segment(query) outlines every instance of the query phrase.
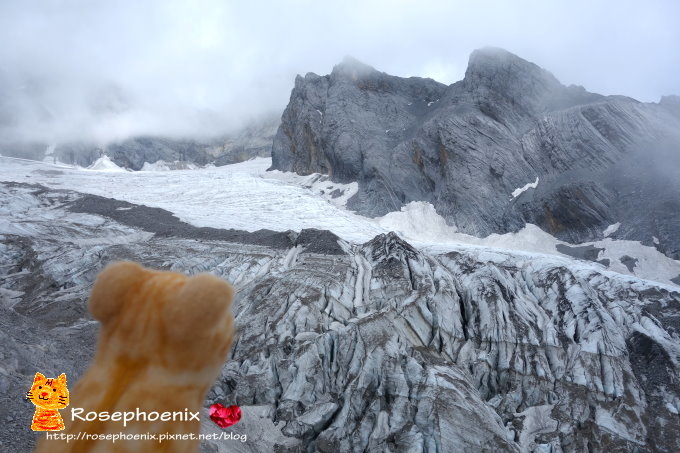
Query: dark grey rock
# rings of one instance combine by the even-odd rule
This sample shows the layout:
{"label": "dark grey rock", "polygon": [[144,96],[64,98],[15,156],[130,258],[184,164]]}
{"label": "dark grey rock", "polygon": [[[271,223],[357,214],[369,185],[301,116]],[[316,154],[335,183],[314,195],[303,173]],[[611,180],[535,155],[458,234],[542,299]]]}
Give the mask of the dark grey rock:
{"label": "dark grey rock", "polygon": [[[602,238],[605,227],[620,221],[619,239],[650,241],[653,235],[660,240],[659,250],[677,260],[680,254],[680,178],[676,178],[680,164],[680,117],[675,113],[676,98],[666,98],[659,104],[647,104],[622,96],[602,96],[574,86],[565,87],[548,72],[504,50],[488,48],[474,51],[463,80],[447,87],[430,79],[393,77],[349,58],[334,68],[331,74],[298,76],[272,147],[272,168],[304,174],[324,172],[337,182],[359,181],[359,191],[347,204],[362,215],[379,216],[398,209],[409,201],[429,201],[445,219],[463,232],[480,236],[517,230],[531,222],[562,240],[579,243]],[[513,198],[512,192],[538,179],[538,187]]]}
{"label": "dark grey rock", "polygon": [[303,247],[303,252],[312,253],[334,255],[342,255],[347,254],[339,244],[340,238],[333,233],[327,230],[307,229],[303,229],[295,239],[295,245]]}
{"label": "dark grey rock", "polygon": [[[134,227],[163,236],[169,236],[196,239],[217,240],[247,244],[260,245],[286,249],[292,247],[293,243],[289,232],[279,232],[263,229],[253,232],[230,229],[220,229],[209,227],[196,227],[180,220],[173,214],[163,209],[137,205],[126,202],[94,195],[87,194],[70,203],[68,207],[70,211],[106,216],[122,224]],[[327,243],[324,248],[330,248]]]}
{"label": "dark grey rock", "polygon": [[593,261],[597,261],[598,255],[605,249],[595,247],[591,245],[577,247],[573,247],[567,246],[563,244],[557,244],[555,248],[561,253],[580,259]]}
{"label": "dark grey rock", "polygon": [[122,167],[140,171],[145,162],[153,163],[162,160],[167,162],[178,161],[191,162],[200,165],[205,165],[211,160],[205,146],[193,140],[173,140],[154,137],[139,137],[108,145],[105,150],[105,154],[110,157],[113,162]]}
{"label": "dark grey rock", "polygon": [[626,266],[630,272],[634,272],[633,271],[638,262],[638,259],[636,258],[631,257],[627,255],[623,255],[623,256],[619,258],[620,262]]}

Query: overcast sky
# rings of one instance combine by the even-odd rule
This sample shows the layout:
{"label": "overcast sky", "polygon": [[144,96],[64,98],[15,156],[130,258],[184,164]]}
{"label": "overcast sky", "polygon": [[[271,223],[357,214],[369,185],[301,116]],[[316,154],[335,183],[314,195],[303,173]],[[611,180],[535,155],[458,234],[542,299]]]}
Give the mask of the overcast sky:
{"label": "overcast sky", "polygon": [[102,142],[138,134],[185,136],[222,133],[266,112],[283,111],[296,74],[310,72],[325,74],[347,54],[382,71],[401,76],[421,76],[452,84],[463,77],[470,51],[483,46],[502,47],[551,71],[562,83],[583,85],[586,89],[604,94],[623,94],[654,103],[664,94],[680,94],[680,2],[676,1],[481,1],[460,2],[448,1],[280,1],[172,0],[144,1],[86,0],[64,1],[0,1],[0,135],[0,140],[23,138],[58,142],[80,137]]}

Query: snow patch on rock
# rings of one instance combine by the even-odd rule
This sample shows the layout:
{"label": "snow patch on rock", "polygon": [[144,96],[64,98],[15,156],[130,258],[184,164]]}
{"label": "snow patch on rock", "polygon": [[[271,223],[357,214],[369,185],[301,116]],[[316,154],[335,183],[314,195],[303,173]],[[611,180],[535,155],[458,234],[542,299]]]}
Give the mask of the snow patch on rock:
{"label": "snow patch on rock", "polygon": [[272,170],[261,176],[267,179],[273,179],[287,183],[301,186],[312,191],[314,194],[322,197],[335,206],[342,207],[346,206],[347,201],[358,192],[358,183],[354,182],[347,184],[338,183],[331,180],[329,176],[318,173],[302,176],[292,172],[284,172],[277,170]]}
{"label": "snow patch on rock", "polygon": [[603,237],[607,237],[616,232],[619,228],[621,224],[622,223],[618,222],[616,223],[608,226],[603,232]]}
{"label": "snow patch on rock", "polygon": [[457,228],[446,223],[445,219],[438,214],[432,204],[425,202],[413,201],[402,207],[400,211],[389,213],[374,220],[387,231],[394,231],[406,239],[414,239],[425,242],[443,242],[451,240],[457,232]]}
{"label": "snow patch on rock", "polygon": [[515,189],[512,193],[512,199],[516,198],[527,190],[531,188],[535,189],[538,185],[539,181],[539,177],[537,177],[535,182],[531,183],[527,183],[527,184],[520,188]]}

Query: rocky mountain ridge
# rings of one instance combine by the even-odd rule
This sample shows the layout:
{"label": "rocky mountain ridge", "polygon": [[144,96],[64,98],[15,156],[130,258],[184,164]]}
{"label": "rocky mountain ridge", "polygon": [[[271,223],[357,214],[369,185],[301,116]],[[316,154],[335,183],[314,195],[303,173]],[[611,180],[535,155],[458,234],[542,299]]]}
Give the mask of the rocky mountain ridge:
{"label": "rocky mountain ridge", "polygon": [[200,166],[209,164],[222,165],[240,162],[256,157],[267,157],[271,155],[271,144],[279,122],[278,116],[267,115],[230,134],[210,139],[182,139],[148,136],[135,137],[102,145],[86,142],[59,143],[51,145],[46,143],[0,142],[0,154],[12,157],[20,157],[35,160],[44,160],[88,167],[105,154],[118,166],[132,170],[141,170],[145,163],[153,164],[160,161],[167,162],[179,162],[185,164],[195,164]]}
{"label": "rocky mountain ridge", "polygon": [[[432,202],[438,213],[463,232],[480,236],[517,230],[531,222],[560,239],[576,243],[603,238],[603,231],[612,224],[621,223],[614,238],[636,240],[655,247],[674,259],[680,258],[680,181],[676,176],[680,163],[680,118],[675,97],[667,97],[658,104],[641,103],[625,96],[601,96],[575,86],[566,87],[547,71],[502,49],[487,48],[473,52],[464,79],[449,86],[427,79],[390,76],[349,58],[324,77],[310,73],[297,79],[272,147],[273,169],[301,173],[325,173],[338,182],[359,181],[359,191],[347,205],[361,214],[379,217],[412,201]],[[517,189],[535,181],[536,185],[513,196]]]}

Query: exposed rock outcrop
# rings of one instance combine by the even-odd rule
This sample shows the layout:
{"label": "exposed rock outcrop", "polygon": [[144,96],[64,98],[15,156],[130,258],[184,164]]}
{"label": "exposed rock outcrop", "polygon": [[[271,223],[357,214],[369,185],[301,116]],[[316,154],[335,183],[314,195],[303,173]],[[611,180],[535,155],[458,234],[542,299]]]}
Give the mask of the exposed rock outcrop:
{"label": "exposed rock outcrop", "polygon": [[[441,215],[464,232],[480,236],[515,231],[530,222],[561,239],[577,243],[601,238],[608,225],[622,223],[614,238],[638,240],[654,246],[672,258],[680,259],[680,188],[677,172],[680,165],[680,118],[675,97],[665,97],[660,104],[641,103],[625,96],[603,96],[587,92],[583,87],[564,86],[548,72],[504,50],[489,48],[472,53],[464,80],[447,86],[428,79],[392,77],[349,58],[325,76],[298,76],[272,147],[273,168],[305,174],[316,172],[328,174],[335,182],[359,181],[359,191],[347,205],[360,213],[375,216],[396,210],[409,201],[430,201]],[[537,187],[513,193],[535,181]]]}

